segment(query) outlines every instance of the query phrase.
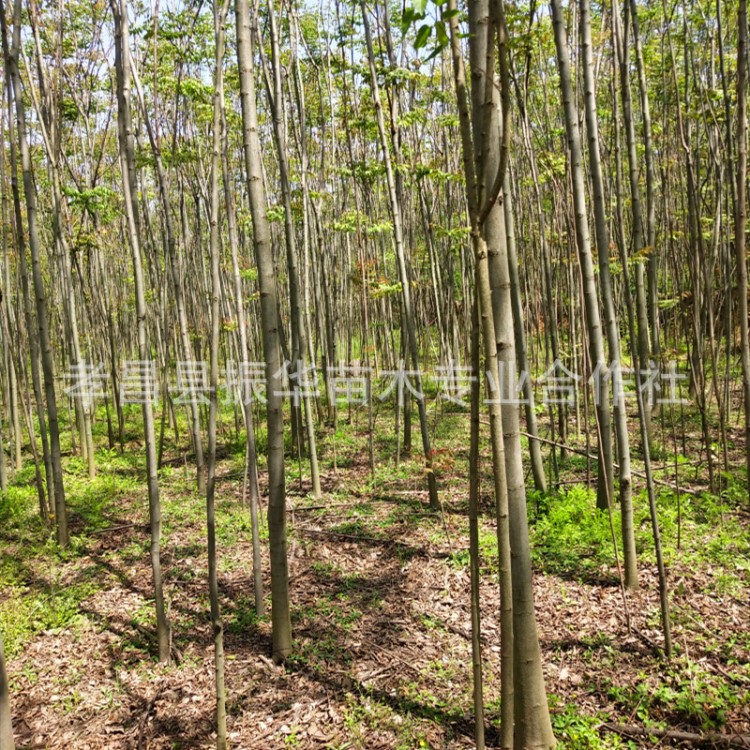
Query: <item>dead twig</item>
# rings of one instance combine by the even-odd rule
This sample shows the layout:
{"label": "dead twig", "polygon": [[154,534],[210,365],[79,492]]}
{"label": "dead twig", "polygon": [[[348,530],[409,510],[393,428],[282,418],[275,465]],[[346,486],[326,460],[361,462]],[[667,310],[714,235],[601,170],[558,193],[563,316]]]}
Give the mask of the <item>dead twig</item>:
{"label": "dead twig", "polygon": [[163,688],[156,691],[146,704],[146,707],[139,717],[138,730],[138,737],[137,746],[138,750],[145,750],[146,746],[145,737],[145,731],[149,717],[153,710],[158,699],[163,691]]}
{"label": "dead twig", "polygon": [[[520,430],[520,434],[530,439],[549,445],[562,448],[572,453],[594,460],[599,460],[597,456],[584,450],[575,448],[569,445],[550,440],[539,436],[535,436]],[[653,484],[669,488],[675,491],[697,497],[701,496],[701,492],[680,486],[673,482],[652,477]],[[645,474],[631,468],[631,474],[640,478],[647,478]],[[613,467],[618,470],[621,468],[617,462],[613,462]]]}
{"label": "dead twig", "polygon": [[726,748],[745,750],[750,749],[750,734],[697,733],[678,730],[650,728],[627,724],[621,724],[603,723],[602,728],[628,738],[651,737],[663,739],[705,747]]}
{"label": "dead twig", "polygon": [[148,523],[129,523],[116,526],[95,530],[88,532],[90,536],[102,535],[132,528],[146,529],[150,528]]}

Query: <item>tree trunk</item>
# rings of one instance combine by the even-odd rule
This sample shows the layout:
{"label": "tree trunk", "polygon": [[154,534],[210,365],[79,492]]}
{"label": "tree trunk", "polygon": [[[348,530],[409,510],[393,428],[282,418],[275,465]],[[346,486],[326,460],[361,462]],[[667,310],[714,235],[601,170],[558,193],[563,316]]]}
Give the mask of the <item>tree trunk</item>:
{"label": "tree trunk", "polygon": [[0,747],[3,750],[14,750],[15,747],[13,734],[11,708],[9,686],[5,663],[2,634],[0,632]]}
{"label": "tree trunk", "polygon": [[[635,264],[635,308],[637,323],[638,349],[639,359],[644,368],[648,368],[651,354],[647,303],[646,280],[643,253],[644,248],[643,227],[639,180],[638,159],[630,85],[629,34],[630,5],[629,0],[625,0],[623,29],[620,29],[620,13],[618,1],[614,0],[612,10],[618,39],[615,39],[620,71],[620,87],[623,122],[625,129],[632,216],[632,239]],[[650,443],[652,435],[651,405],[647,404],[647,433]]]}
{"label": "tree trunk", "polygon": [[[510,403],[507,376],[505,388],[489,400],[489,409],[500,561],[501,593],[501,697],[502,747],[518,750],[547,750],[555,745],[547,704],[535,616],[523,473],[521,458],[518,403]],[[503,183],[509,137],[508,123],[504,122],[502,147],[498,136],[497,98],[494,76],[474,78],[472,85],[473,134],[457,21],[454,15],[450,20],[451,44],[473,246],[475,251],[478,295],[487,370],[499,382],[498,344],[501,343],[505,367],[516,367],[509,295],[505,294],[503,306],[505,329],[499,337],[496,332],[488,260],[488,246],[483,234],[485,218],[490,219]],[[494,70],[495,28],[498,38],[502,88],[507,92],[504,8],[500,2],[492,7],[475,3],[472,8],[470,52],[475,77],[480,70]],[[492,237],[498,244],[502,286],[509,288],[507,257],[502,251],[505,237]],[[495,166],[496,174],[484,168],[487,164]],[[505,230],[499,222],[492,232]],[[455,10],[455,1],[450,0],[448,10]],[[504,116],[508,102],[503,99]]]}
{"label": "tree trunk", "polygon": [[440,509],[436,477],[434,472],[427,419],[426,407],[420,371],[420,361],[412,301],[411,282],[407,267],[403,238],[401,209],[397,196],[395,174],[392,166],[375,63],[374,51],[369,16],[365,0],[360,0],[361,9],[367,46],[371,89],[378,127],[382,156],[386,171],[386,178],[393,221],[395,247],[401,285],[401,294],[406,330],[406,343],[414,372],[414,389],[421,397],[417,398],[422,442],[425,459],[425,469],[427,474],[430,506],[434,509]]}
{"label": "tree trunk", "polygon": [[243,141],[248,193],[253,221],[253,235],[260,293],[263,347],[266,366],[269,495],[268,518],[271,570],[273,656],[276,661],[282,661],[291,653],[292,641],[289,594],[286,525],[283,417],[283,404],[277,380],[281,365],[280,354],[278,307],[278,296],[262,171],[262,154],[258,131],[253,64],[252,34],[248,4],[242,0],[236,0],[237,49],[243,124]]}
{"label": "tree trunk", "polygon": [[747,264],[745,243],[747,210],[746,203],[747,157],[747,10],[747,0],[739,0],[738,25],[739,31],[738,44],[737,97],[737,131],[738,157],[736,181],[737,185],[737,197],[735,213],[735,252],[737,268],[737,293],[741,340],[741,357],[742,361],[746,467],[748,484],[748,493],[750,493],[750,337],[748,331],[748,303]]}
{"label": "tree trunk", "polygon": [[633,37],[641,105],[641,116],[643,124],[643,138],[646,181],[646,240],[648,249],[647,270],[647,302],[646,306],[651,333],[650,348],[652,355],[656,358],[660,352],[658,309],[658,257],[656,243],[656,210],[654,160],[650,108],[645,65],[642,46],[636,0],[625,0],[629,3],[633,30]]}
{"label": "tree trunk", "polygon": [[[11,278],[8,236],[9,228],[9,217],[6,184],[6,158],[5,149],[0,149],[0,190],[2,233],[2,249],[4,264],[4,280],[0,282],[0,287],[5,286],[5,302],[8,313],[5,317],[5,334],[7,338],[6,353],[6,367],[8,375],[8,383],[10,416],[9,420],[12,431],[12,449],[11,478],[18,471],[22,470],[22,435],[21,431],[17,376],[10,343],[11,331],[10,318],[11,302]],[[0,139],[5,143],[5,118],[0,115]]]}
{"label": "tree trunk", "polygon": [[161,508],[157,470],[156,442],[151,397],[152,382],[148,375],[148,368],[152,363],[147,336],[147,311],[145,285],[135,198],[132,188],[135,183],[135,161],[132,135],[130,89],[131,63],[129,41],[129,25],[126,0],[110,0],[115,24],[115,63],[117,83],[119,149],[122,175],[123,197],[128,235],[132,259],[136,304],[138,350],[140,359],[139,370],[142,391],[141,396],[145,438],[151,543],[150,550],[155,599],[159,661],[169,662],[171,646],[171,633],[165,605],[160,555],[161,533]]}
{"label": "tree trunk", "polygon": [[[23,89],[18,66],[18,58],[21,40],[21,0],[15,0],[13,15],[13,40],[11,50],[7,49],[5,12],[5,0],[0,0],[0,10],[6,61],[6,70],[12,84],[16,112],[17,128],[27,214],[28,232],[32,263],[32,274],[35,296],[41,358],[49,429],[50,457],[54,490],[57,542],[62,547],[68,546],[69,538],[61,457],[59,427],[55,387],[54,364],[50,335],[46,292],[42,275],[37,220],[36,190],[32,169],[32,164],[26,129],[26,118]],[[23,230],[19,223],[19,237]]]}
{"label": "tree trunk", "polygon": [[609,376],[604,350],[595,273],[592,254],[587,214],[582,150],[575,101],[573,95],[568,46],[562,7],[559,0],[550,0],[569,152],[570,168],[572,180],[576,238],[582,279],[585,317],[589,340],[589,353],[594,382],[594,391],[600,464],[597,488],[597,504],[599,508],[608,508],[613,492],[613,471],[609,399],[608,390],[602,384]]}
{"label": "tree trunk", "polygon": [[[179,268],[179,254],[168,194],[167,178],[163,165],[159,143],[148,115],[136,67],[132,65],[133,80],[154,159],[158,189],[166,234],[166,256],[171,284],[174,293],[179,332],[180,355],[186,363],[194,358],[189,331],[182,280]],[[199,493],[206,490],[204,471],[205,466],[200,416],[200,405],[197,398],[191,398],[189,407],[191,431],[196,463],[196,480]]]}
{"label": "tree trunk", "polygon": [[[273,115],[273,124],[279,164],[280,181],[284,208],[284,221],[287,250],[287,268],[289,281],[292,340],[292,358],[290,378],[296,377],[296,386],[291,388],[293,392],[298,389],[302,400],[304,419],[309,455],[313,496],[318,498],[321,494],[315,431],[312,410],[312,397],[307,380],[305,361],[308,355],[307,310],[300,306],[300,290],[295,232],[288,164],[286,123],[283,112],[284,98],[281,76],[281,65],[278,36],[272,0],[268,0],[268,12],[271,41],[273,84],[273,94],[270,98]],[[293,396],[292,409],[295,414],[299,412],[299,400]],[[310,362],[308,366],[314,366],[315,362]]]}
{"label": "tree trunk", "polygon": [[523,380],[521,384],[527,431],[531,437],[529,439],[529,454],[533,479],[536,490],[540,492],[546,492],[547,488],[540,442],[536,439],[538,432],[535,404],[528,359],[524,326],[521,292],[519,279],[516,246],[515,223],[509,173],[505,179],[503,198],[507,244],[508,265],[510,278],[510,291],[513,316],[516,356],[520,373]]}
{"label": "tree trunk", "polygon": [[[29,17],[34,38],[40,91],[38,97],[34,86],[29,86],[32,100],[38,113],[38,120],[47,156],[47,166],[52,188],[52,211],[55,246],[59,260],[59,272],[65,323],[64,327],[70,353],[70,366],[75,378],[85,374],[86,362],[83,356],[80,341],[78,313],[73,285],[70,251],[64,232],[63,199],[59,167],[61,139],[54,136],[54,130],[58,127],[51,110],[60,106],[48,92],[47,75],[43,65],[42,49],[36,21],[36,6],[30,2]],[[94,448],[91,423],[94,402],[92,394],[85,392],[91,385],[87,385],[81,390],[76,390],[73,397],[78,425],[82,454],[87,463],[89,478],[93,479],[96,473]]]}
{"label": "tree trunk", "polygon": [[[589,160],[592,183],[599,276],[610,362],[618,364],[621,360],[621,346],[618,320],[613,296],[609,257],[610,241],[606,221],[606,208],[599,145],[599,131],[591,33],[589,0],[580,0],[581,57],[583,66],[585,115],[589,150]],[[625,586],[632,590],[638,589],[638,577],[633,516],[629,437],[625,404],[622,398],[614,397],[614,414],[616,441],[619,467],[619,491],[623,547]]]}
{"label": "tree trunk", "polygon": [[476,750],[485,750],[485,741],[482,654],[481,639],[481,610],[480,587],[481,582],[479,530],[480,460],[479,454],[480,436],[480,401],[481,397],[480,374],[480,329],[478,303],[477,297],[473,303],[472,319],[471,362],[473,379],[471,386],[471,420],[469,476],[469,533],[471,609],[472,679]]}
{"label": "tree trunk", "polygon": [[[42,458],[45,471],[46,487],[37,466],[36,477],[40,508],[40,514],[45,525],[49,525],[54,502],[54,482],[42,388],[37,337],[29,334],[33,331],[33,316],[26,256],[25,233],[20,229],[23,225],[22,220],[20,196],[17,177],[17,161],[15,141],[13,134],[12,116],[9,110],[9,129],[10,177],[13,204],[13,220],[17,244],[17,252],[25,327],[28,333],[31,377],[42,449]],[[30,443],[36,459],[36,441],[30,415],[28,429]],[[9,80],[7,86],[8,106],[12,110],[12,88]],[[7,55],[5,31],[3,27],[3,46]],[[17,330],[20,338],[21,324],[17,317]],[[19,365],[22,359],[18,356]]]}
{"label": "tree trunk", "polygon": [[265,612],[260,541],[259,514],[260,493],[258,483],[257,454],[253,413],[253,403],[245,392],[241,375],[243,364],[247,362],[249,354],[246,313],[243,298],[243,287],[239,264],[239,245],[235,207],[230,182],[227,156],[228,146],[226,118],[222,117],[222,124],[224,139],[222,154],[222,168],[230,247],[232,260],[232,271],[235,311],[237,319],[239,355],[238,361],[239,375],[237,394],[240,400],[246,435],[245,476],[249,498],[251,521],[254,592],[256,613],[261,617]]}
{"label": "tree trunk", "polygon": [[214,641],[215,684],[217,701],[216,714],[217,736],[217,750],[227,750],[226,693],[224,673],[224,649],[223,626],[221,619],[218,584],[215,515],[216,464],[220,327],[221,267],[219,233],[219,154],[223,140],[222,133],[223,67],[225,36],[225,22],[230,0],[223,0],[223,5],[214,4],[215,43],[214,100],[212,151],[210,173],[210,226],[211,298],[210,377],[210,403],[208,437],[208,475],[206,499],[207,521],[208,577],[211,618]]}

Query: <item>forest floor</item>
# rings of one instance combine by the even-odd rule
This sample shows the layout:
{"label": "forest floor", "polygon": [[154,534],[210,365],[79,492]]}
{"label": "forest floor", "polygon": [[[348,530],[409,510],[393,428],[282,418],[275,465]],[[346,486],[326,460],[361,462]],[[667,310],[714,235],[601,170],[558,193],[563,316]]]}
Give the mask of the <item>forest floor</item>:
{"label": "forest floor", "polygon": [[[445,513],[429,512],[418,450],[395,467],[395,438],[376,438],[377,471],[369,473],[365,415],[320,439],[324,497],[313,500],[294,460],[288,461],[289,557],[295,651],[283,668],[270,660],[270,615],[258,618],[253,607],[250,514],[242,505],[242,446],[230,442],[219,469],[218,508],[219,579],[225,636],[230,746],[236,749],[317,748],[460,748],[473,746],[467,515],[467,416],[444,414],[436,425],[437,460]],[[125,451],[99,451],[99,478],[89,482],[81,459],[68,455],[65,465],[73,537],[69,549],[61,553],[36,517],[32,467],[24,467],[0,505],[0,620],[8,663],[18,747],[63,750],[210,748],[214,746],[213,644],[208,605],[204,499],[195,491],[193,474],[175,451],[160,472],[164,518],[163,563],[174,635],[174,664],[156,663],[143,455],[135,427]],[[635,494],[641,589],[625,599],[619,587],[608,515],[595,512],[593,490],[586,487],[587,458],[571,454],[562,463],[561,490],[544,496],[529,492],[537,618],[553,724],[562,749],[659,747],[658,738],[627,739],[604,725],[610,723],[728,734],[750,734],[750,516],[743,487],[727,474],[721,496],[706,492],[704,458],[689,439],[676,461],[681,487],[697,490],[697,495],[660,490],[658,504],[669,577],[675,655],[669,663],[662,658],[658,590],[646,496],[638,479]],[[484,670],[488,746],[497,746],[499,709],[499,618],[495,531],[488,494],[484,495],[481,533]],[[657,463],[660,478],[673,481],[675,457],[668,445]],[[743,469],[742,453],[735,447],[737,473]],[[268,557],[264,550],[265,585],[268,593]],[[379,432],[393,424],[380,417]]]}

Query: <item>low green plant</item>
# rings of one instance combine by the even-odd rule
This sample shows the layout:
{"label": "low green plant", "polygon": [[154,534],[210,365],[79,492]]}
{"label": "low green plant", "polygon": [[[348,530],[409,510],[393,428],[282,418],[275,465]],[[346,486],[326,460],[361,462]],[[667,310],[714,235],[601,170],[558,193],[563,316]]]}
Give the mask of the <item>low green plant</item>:
{"label": "low green plant", "polygon": [[617,750],[637,747],[634,741],[627,741],[614,734],[601,734],[599,728],[602,722],[602,717],[589,716],[578,712],[574,704],[567,704],[560,710],[553,710],[551,716],[554,734],[558,741],[557,750]]}
{"label": "low green plant", "polygon": [[608,689],[608,696],[619,704],[623,710],[630,712],[645,724],[661,721],[697,726],[706,731],[719,729],[726,724],[728,712],[742,699],[730,684],[684,658],[673,663],[656,685],[643,674],[633,688],[624,688],[611,683]]}
{"label": "low green plant", "polygon": [[[548,571],[563,574],[584,574],[600,569],[602,565],[613,564],[614,554],[610,522],[607,512],[597,509],[594,491],[581,485],[575,485],[547,499],[547,509],[542,511],[534,527],[532,543],[532,552],[534,564]],[[619,533],[616,525],[615,532]]]}

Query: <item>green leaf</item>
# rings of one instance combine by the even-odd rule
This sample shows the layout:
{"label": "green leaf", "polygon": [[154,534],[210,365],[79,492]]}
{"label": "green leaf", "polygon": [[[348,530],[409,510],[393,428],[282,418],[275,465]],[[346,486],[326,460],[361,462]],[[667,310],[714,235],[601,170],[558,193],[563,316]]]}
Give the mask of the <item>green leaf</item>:
{"label": "green leaf", "polygon": [[438,23],[435,28],[438,44],[442,47],[447,46],[448,42],[448,36],[443,23]]}
{"label": "green leaf", "polygon": [[427,42],[430,37],[432,31],[432,27],[428,24],[424,24],[418,30],[414,46],[415,46],[415,49],[419,49],[425,46]]}
{"label": "green leaf", "polygon": [[417,18],[413,8],[411,7],[405,7],[402,15],[401,22],[401,30],[403,34],[407,34],[406,33]]}
{"label": "green leaf", "polygon": [[426,62],[429,62],[440,54],[446,46],[446,42],[442,44],[437,44],[428,57],[426,58]]}

